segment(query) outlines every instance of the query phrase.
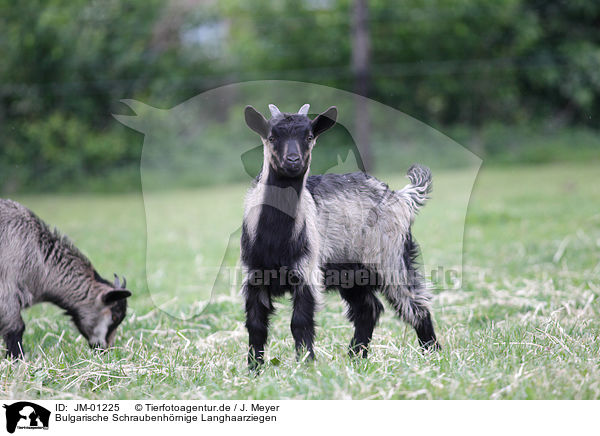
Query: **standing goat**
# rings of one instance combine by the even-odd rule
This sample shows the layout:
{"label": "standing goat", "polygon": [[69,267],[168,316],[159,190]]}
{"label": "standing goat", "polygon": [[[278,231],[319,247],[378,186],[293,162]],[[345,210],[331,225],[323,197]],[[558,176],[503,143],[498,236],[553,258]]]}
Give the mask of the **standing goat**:
{"label": "standing goat", "polygon": [[415,328],[421,347],[439,349],[430,315],[430,294],[415,266],[418,248],[411,235],[411,225],[418,210],[425,202],[431,187],[431,174],[428,168],[414,165],[408,171],[409,185],[399,191],[390,190],[387,185],[362,172],[341,175],[331,174],[308,177],[312,150],[318,136],[333,126],[337,117],[337,109],[332,107],[312,120],[307,116],[309,108],[306,104],[295,114],[281,112],[273,105],[269,105],[272,117],[268,121],[251,106],[245,108],[246,125],[260,135],[264,148],[264,159],[262,169],[246,198],[241,244],[241,258],[245,274],[242,291],[245,298],[246,324],[249,335],[248,364],[252,369],[263,363],[270,315],[275,311],[271,300],[290,290],[293,304],[291,327],[298,356],[304,346],[310,357],[314,358],[313,344],[315,327],[314,316],[323,288],[338,288],[348,308],[348,317],[356,329],[350,345],[350,353],[366,355],[373,331],[383,307],[375,293],[380,290],[400,317]]}
{"label": "standing goat", "polygon": [[127,305],[126,299],[132,293],[125,289],[127,281],[120,282],[117,275],[113,284],[100,277],[88,259],[65,237],[49,229],[47,225],[28,209],[13,201],[0,199],[0,332],[3,336],[7,347],[7,355],[11,357],[23,357],[22,338],[25,326],[20,314],[21,310],[39,302],[51,302],[65,310],[91,347],[107,348],[113,344],[116,329],[125,317]]}

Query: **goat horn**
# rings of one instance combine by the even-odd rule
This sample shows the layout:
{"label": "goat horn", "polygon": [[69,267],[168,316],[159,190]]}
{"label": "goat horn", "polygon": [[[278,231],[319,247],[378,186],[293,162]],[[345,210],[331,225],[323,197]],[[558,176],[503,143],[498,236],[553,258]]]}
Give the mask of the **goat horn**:
{"label": "goat horn", "polygon": [[117,290],[118,289],[120,288],[120,284],[119,279],[116,273],[114,273],[114,286]]}
{"label": "goat horn", "polygon": [[268,106],[272,117],[278,117],[282,115],[281,111],[273,104],[269,104]]}
{"label": "goat horn", "polygon": [[126,279],[125,275],[124,277],[123,275],[123,279],[122,288],[125,289],[126,289],[126,283],[127,285]]}
{"label": "goat horn", "polygon": [[310,106],[309,104],[305,104],[299,109],[298,114],[303,115],[308,115],[308,112],[310,108]]}

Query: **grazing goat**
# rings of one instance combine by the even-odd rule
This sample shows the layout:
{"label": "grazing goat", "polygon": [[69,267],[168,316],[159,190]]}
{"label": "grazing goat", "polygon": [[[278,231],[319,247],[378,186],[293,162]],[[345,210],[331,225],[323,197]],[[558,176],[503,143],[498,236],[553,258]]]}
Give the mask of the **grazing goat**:
{"label": "grazing goat", "polygon": [[249,335],[248,365],[254,369],[264,361],[264,348],[267,340],[269,317],[274,311],[272,300],[290,290],[293,304],[291,328],[298,356],[305,347],[310,357],[314,358],[313,343],[315,327],[314,316],[323,288],[337,288],[347,305],[347,316],[354,325],[355,333],[350,345],[350,353],[366,355],[373,331],[383,307],[374,292],[381,291],[400,317],[415,328],[422,348],[439,348],[430,316],[430,295],[416,267],[418,247],[411,234],[411,225],[420,206],[424,205],[431,187],[431,174],[428,168],[414,165],[408,171],[409,184],[400,191],[390,190],[387,185],[362,172],[341,175],[331,174],[308,177],[312,150],[318,137],[336,123],[337,109],[332,107],[312,120],[308,116],[309,105],[304,105],[298,113],[282,113],[273,105],[269,105],[272,117],[268,120],[251,106],[245,107],[246,124],[260,136],[263,143],[264,157],[262,169],[246,197],[241,242],[241,259],[245,273],[242,290],[245,299],[246,325]]}
{"label": "grazing goat", "polygon": [[120,282],[117,276],[112,284],[100,277],[90,262],[70,241],[55,230],[51,231],[47,225],[28,209],[14,201],[0,199],[0,332],[5,340],[8,357],[23,357],[22,337],[25,327],[20,311],[39,302],[51,302],[65,310],[91,347],[107,348],[113,344],[116,329],[125,317],[127,305],[126,300],[132,293],[126,289],[126,281]]}

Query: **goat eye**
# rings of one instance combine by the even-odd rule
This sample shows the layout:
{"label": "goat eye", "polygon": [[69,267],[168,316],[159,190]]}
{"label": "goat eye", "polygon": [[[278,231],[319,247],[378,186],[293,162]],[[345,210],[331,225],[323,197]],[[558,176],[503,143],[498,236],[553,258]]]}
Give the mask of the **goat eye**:
{"label": "goat eye", "polygon": [[313,135],[309,135],[307,139],[309,140],[307,141],[311,141],[315,138],[314,137]]}
{"label": "goat eye", "polygon": [[275,137],[273,136],[269,136],[268,139],[268,141],[272,143],[275,142]]}

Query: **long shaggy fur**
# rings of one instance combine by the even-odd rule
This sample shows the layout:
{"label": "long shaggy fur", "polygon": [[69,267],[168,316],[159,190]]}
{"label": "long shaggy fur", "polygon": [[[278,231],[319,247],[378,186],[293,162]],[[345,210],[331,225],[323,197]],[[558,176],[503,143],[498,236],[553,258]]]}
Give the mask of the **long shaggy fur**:
{"label": "long shaggy fur", "polygon": [[105,280],[96,272],[91,263],[73,244],[67,237],[62,235],[56,230],[52,230],[32,212],[20,204],[10,200],[0,199],[0,332],[4,337],[10,355],[17,356],[22,354],[21,338],[24,328],[24,324],[20,314],[21,310],[39,302],[52,302],[65,310],[91,345],[106,346],[112,342],[115,329],[125,316],[126,308],[126,297],[130,295],[129,291],[119,288]]}
{"label": "long shaggy fur", "polygon": [[[241,256],[246,275],[242,291],[246,300],[247,327],[250,339],[249,362],[251,366],[262,362],[268,327],[268,319],[273,310],[271,299],[290,290],[294,304],[292,331],[298,350],[305,346],[311,356],[314,331],[313,317],[325,288],[337,288],[348,307],[348,317],[355,327],[355,335],[351,342],[351,352],[366,356],[373,329],[383,308],[375,293],[381,292],[401,318],[413,326],[422,345],[438,347],[430,316],[431,296],[417,267],[418,247],[411,234],[411,226],[419,210],[425,203],[431,190],[431,172],[427,167],[412,165],[407,174],[410,183],[398,191],[391,190],[386,184],[362,172],[339,175],[335,174],[308,176],[312,150],[316,136],[334,124],[324,125],[323,115],[337,114],[334,107],[311,121],[306,115],[282,113],[272,106],[273,118],[268,122],[252,108],[246,109],[246,119],[249,126],[262,136],[265,156],[262,170],[246,197],[244,220],[242,229]],[[300,278],[294,282],[286,281],[290,271]],[[265,281],[263,275],[277,271],[271,281]],[[289,159],[288,154],[300,155],[301,169],[296,158]],[[344,278],[350,276],[355,278],[344,284]],[[367,277],[366,281],[354,280],[363,276]]]}
{"label": "long shaggy fur", "polygon": [[306,187],[317,205],[317,217],[321,250],[319,257],[321,265],[349,264],[359,264],[378,274],[380,281],[377,287],[405,320],[414,326],[429,310],[431,296],[416,268],[416,256],[419,250],[412,238],[410,227],[420,207],[425,203],[431,184],[430,169],[414,165],[409,171],[410,184],[399,191],[390,190],[386,184],[364,173],[354,173],[342,175],[331,174],[308,177]]}

